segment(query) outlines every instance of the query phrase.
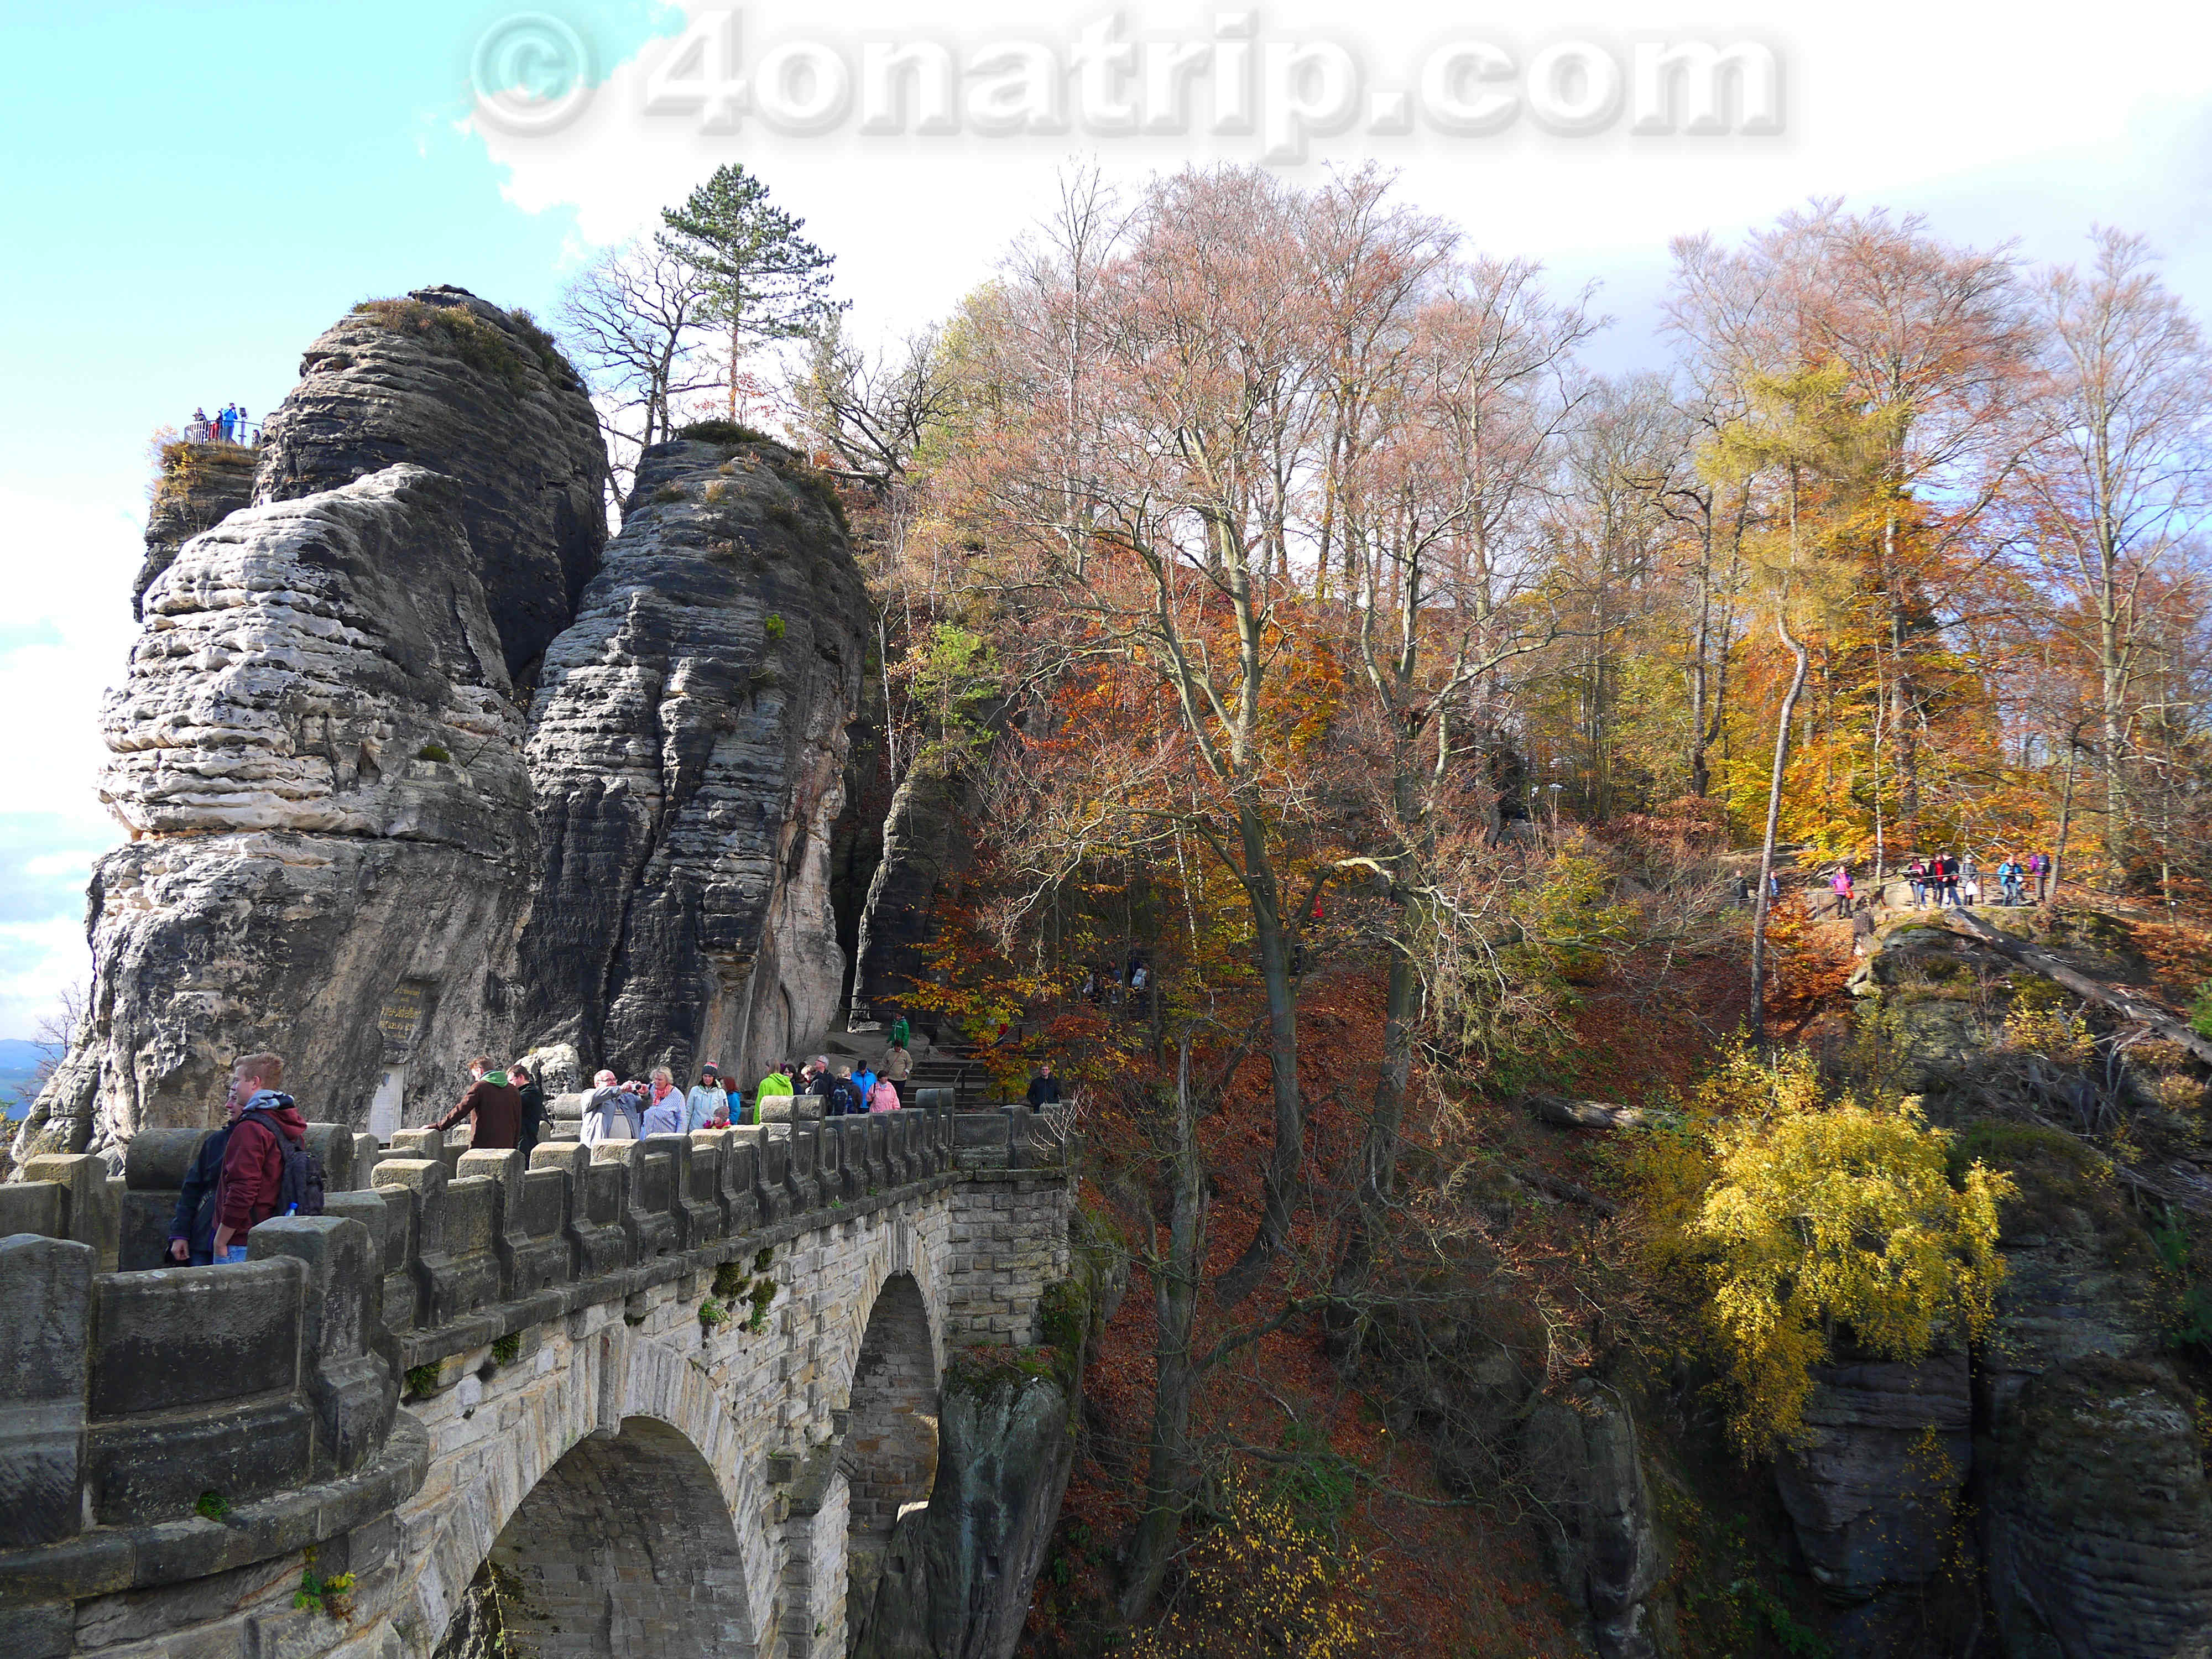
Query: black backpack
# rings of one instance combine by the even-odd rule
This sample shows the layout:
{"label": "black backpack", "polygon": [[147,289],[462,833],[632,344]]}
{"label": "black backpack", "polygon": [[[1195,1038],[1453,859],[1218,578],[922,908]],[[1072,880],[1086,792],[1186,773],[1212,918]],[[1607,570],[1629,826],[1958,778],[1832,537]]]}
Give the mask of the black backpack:
{"label": "black backpack", "polygon": [[275,1216],[319,1216],[324,1213],[327,1176],[320,1159],[301,1140],[295,1140],[265,1113],[259,1113],[266,1127],[275,1139],[282,1161]]}

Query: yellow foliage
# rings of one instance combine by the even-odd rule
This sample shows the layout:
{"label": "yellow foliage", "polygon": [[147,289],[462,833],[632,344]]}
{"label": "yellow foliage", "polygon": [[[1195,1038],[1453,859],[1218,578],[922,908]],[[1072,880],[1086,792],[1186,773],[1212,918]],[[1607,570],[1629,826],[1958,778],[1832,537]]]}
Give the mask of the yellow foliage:
{"label": "yellow foliage", "polygon": [[1331,1548],[1302,1525],[1287,1504],[1250,1488],[1232,1474],[1224,1480],[1225,1514],[1193,1541],[1186,1558],[1186,1578],[1165,1619],[1138,1637],[1131,1650],[1140,1659],[1352,1659],[1381,1652],[1379,1634],[1371,1622],[1367,1571],[1356,1547]]}
{"label": "yellow foliage", "polygon": [[2039,1006],[2016,1002],[2006,1017],[2002,1042],[2006,1048],[2016,1053],[2040,1054],[2063,1066],[2085,1066],[2094,1055],[2094,1040],[2079,1013],[2045,1005]]}
{"label": "yellow foliage", "polygon": [[1948,1337],[1977,1337],[1986,1329],[2004,1266],[1996,1251],[1999,1201],[2013,1194],[2012,1182],[1975,1160],[1955,1188],[1948,1175],[1951,1134],[1926,1124],[1916,1100],[1868,1105],[1850,1096],[1829,1103],[1810,1057],[1800,1051],[1768,1064],[1739,1044],[1685,1102],[1680,1130],[1659,1139],[1645,1161],[1646,1188],[1654,1205],[1654,1248],[1662,1271],[1687,1270],[1703,1282],[1703,1330],[1734,1398],[1730,1431],[1745,1456],[1762,1455],[1802,1432],[1813,1366],[1828,1360],[1835,1329],[1846,1327],[1859,1346],[1893,1360],[1916,1361]]}

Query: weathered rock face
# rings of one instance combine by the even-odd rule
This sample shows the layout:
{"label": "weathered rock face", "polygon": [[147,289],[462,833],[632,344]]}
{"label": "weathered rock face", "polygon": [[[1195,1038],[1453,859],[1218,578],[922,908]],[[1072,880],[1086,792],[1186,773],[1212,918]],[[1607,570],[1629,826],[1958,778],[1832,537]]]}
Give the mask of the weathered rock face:
{"label": "weathered rock face", "polygon": [[448,1054],[501,1034],[483,988],[508,978],[531,848],[521,724],[450,480],[402,465],[310,498],[244,509],[186,544],[145,595],[146,627],[103,719],[112,753],[102,795],[135,837],[96,870],[90,896],[97,972],[92,1011],[63,1073],[41,1098],[46,1143],[115,1148],[144,1126],[204,1126],[220,1110],[222,1076],[233,1057],[265,1048],[287,1056],[291,1090],[314,1118],[362,1122],[386,1069],[387,1039],[378,1014],[389,1003],[412,1010],[400,1042]]}
{"label": "weathered rock face", "polygon": [[230,444],[180,442],[164,449],[161,474],[155,487],[144,539],[147,555],[132,587],[133,620],[143,621],[143,597],[155,578],[173,562],[179,549],[190,538],[213,527],[250,500],[259,459],[259,450]]}
{"label": "weathered rock face", "polygon": [[1651,1497],[1640,1459],[1634,1419],[1611,1389],[1585,1378],[1565,1399],[1543,1401],[1529,1414],[1526,1434],[1529,1481],[1544,1499],[1547,1520],[1539,1528],[1554,1576],[1589,1622],[1589,1638],[1601,1659],[1654,1659],[1660,1651],[1646,1604],[1663,1577],[1664,1559],[1653,1526]]}
{"label": "weathered rock face", "polygon": [[1815,1367],[1803,1438],[1777,1458],[1776,1483],[1811,1574],[1830,1599],[1845,1605],[1838,1629],[1853,1652],[1908,1649],[1923,1636],[1917,1589],[1957,1562],[1959,1501],[1972,1462],[1972,1405],[1968,1357],[1954,1350],[1913,1364],[1873,1361]]}
{"label": "weathered rock face", "polygon": [[289,500],[343,484],[398,462],[414,462],[451,477],[460,488],[457,505],[510,677],[526,681],[528,668],[568,621],[606,538],[604,505],[607,465],[596,417],[582,382],[544,335],[521,313],[509,313],[456,287],[416,289],[402,300],[367,302],[321,336],[303,356],[301,380],[266,423],[256,500]]}
{"label": "weathered rock face", "polygon": [[858,692],[869,616],[866,595],[830,506],[775,445],[720,446],[678,441],[647,452],[623,523],[571,627],[547,651],[532,714],[528,758],[537,799],[541,881],[524,945],[528,1031],[538,1042],[567,1042],[629,1074],[654,1063],[713,1059],[750,1077],[834,1023],[843,972],[830,897],[830,836],[842,801],[847,726]]}
{"label": "weathered rock face", "polygon": [[974,791],[963,771],[926,762],[915,767],[900,783],[882,829],[882,854],[870,883],[860,920],[852,999],[856,1018],[861,1010],[882,1021],[905,1011],[902,1000],[926,972],[921,947],[933,933],[940,910],[970,854],[975,831]]}
{"label": "weathered rock face", "polygon": [[2150,1246],[2093,1166],[2073,1163],[2056,1139],[2013,1163],[2023,1196],[2006,1214],[2007,1277],[1979,1381],[1978,1460],[1983,1472],[1984,1548],[1990,1591],[2011,1659],[2088,1659],[2088,1656],[2202,1656],[2212,1652],[2212,1506],[2186,1389],[2166,1355],[2155,1301],[2160,1281]]}
{"label": "weathered rock face", "polygon": [[941,1397],[938,1474],[928,1504],[905,1516],[893,1533],[870,1610],[856,1620],[849,1651],[854,1659],[1010,1659],[1019,1640],[1035,1577],[1041,1566],[1073,1459],[1068,1390],[1058,1378],[1039,1375],[948,1385]]}

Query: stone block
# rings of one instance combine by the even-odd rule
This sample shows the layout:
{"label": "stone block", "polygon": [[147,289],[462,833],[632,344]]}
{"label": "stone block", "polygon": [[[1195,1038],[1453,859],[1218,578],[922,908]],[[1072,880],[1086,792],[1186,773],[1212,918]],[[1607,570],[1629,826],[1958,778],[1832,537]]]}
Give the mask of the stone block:
{"label": "stone block", "polygon": [[118,1265],[121,1217],[120,1190],[111,1188],[105,1159],[90,1154],[42,1154],[25,1160],[19,1178],[27,1182],[52,1182],[62,1189],[63,1205],[60,1235],[94,1248],[100,1272],[114,1272]]}
{"label": "stone block", "polygon": [[65,1600],[13,1606],[0,1606],[0,1651],[12,1659],[63,1659],[76,1645],[74,1606]]}
{"label": "stone block", "polygon": [[317,1447],[318,1468],[343,1474],[359,1467],[384,1443],[397,1405],[397,1387],[388,1365],[371,1347],[380,1305],[380,1267],[368,1229],[357,1219],[329,1214],[276,1218],[256,1227],[249,1236],[250,1261],[289,1255],[306,1267],[304,1352],[307,1358],[309,1394],[316,1407],[321,1431]]}
{"label": "stone block", "polygon": [[[87,1433],[86,1477],[94,1515],[105,1525],[131,1525],[187,1515],[203,1492],[213,1490],[234,1504],[307,1483],[313,1478],[317,1420],[313,1404],[302,1395],[291,1394],[248,1402],[231,1401],[196,1413],[170,1413],[158,1418],[124,1418],[93,1422]],[[238,1273],[246,1269],[231,1267],[179,1271]]]}
{"label": "stone block", "polygon": [[19,1234],[0,1239],[0,1547],[23,1547],[52,1542],[76,1534],[82,1518],[80,1494],[95,1254],[88,1245]]}
{"label": "stone block", "polygon": [[297,1261],[278,1259],[226,1267],[188,1267],[99,1278],[94,1283],[94,1334],[88,1413],[95,1420],[215,1405],[247,1396],[293,1389],[299,1382],[304,1310],[304,1269]]}
{"label": "stone block", "polygon": [[24,1233],[54,1238],[64,1237],[66,1215],[65,1192],[56,1182],[21,1181],[0,1184],[0,1238]]}

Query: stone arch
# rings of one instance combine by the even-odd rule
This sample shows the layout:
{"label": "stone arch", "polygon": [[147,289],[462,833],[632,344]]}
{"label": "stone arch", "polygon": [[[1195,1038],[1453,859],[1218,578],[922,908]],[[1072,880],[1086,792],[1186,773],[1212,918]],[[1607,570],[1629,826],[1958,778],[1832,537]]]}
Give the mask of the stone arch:
{"label": "stone arch", "polygon": [[894,1527],[902,1510],[928,1500],[934,1483],[938,1453],[939,1369],[929,1305],[919,1282],[910,1271],[889,1273],[872,1302],[851,1377],[839,1468],[847,1483],[848,1510],[847,1540],[848,1628],[858,1624],[871,1606]]}
{"label": "stone arch", "polygon": [[439,1650],[441,1659],[489,1659],[494,1653],[532,1659],[641,1659],[668,1654],[709,1659],[751,1659],[756,1651],[736,1529],[714,1473],[684,1434],[652,1418],[632,1417],[612,1437],[580,1439],[533,1486],[502,1528]]}
{"label": "stone arch", "polygon": [[[744,1455],[743,1431],[704,1374],[674,1349],[613,1322],[572,1343],[540,1385],[497,1409],[500,1429],[455,1471],[461,1477],[427,1505],[428,1543],[419,1553],[412,1596],[393,1621],[405,1654],[447,1659],[486,1659],[489,1648],[466,1645],[473,1629],[480,1638],[495,1575],[488,1565],[533,1527],[521,1516],[541,1491],[635,1492],[647,1509],[667,1504],[666,1488],[681,1486],[690,1529],[715,1541],[715,1567],[708,1603],[715,1616],[714,1641],[696,1650],[720,1659],[753,1659],[761,1626],[751,1613],[774,1600],[770,1553],[757,1526],[738,1522],[763,1510],[759,1472]],[[651,1476],[641,1484],[597,1466],[610,1446]],[[629,1649],[611,1645],[617,1620],[596,1655],[660,1653],[660,1645]],[[528,1644],[508,1659],[532,1659]]]}

